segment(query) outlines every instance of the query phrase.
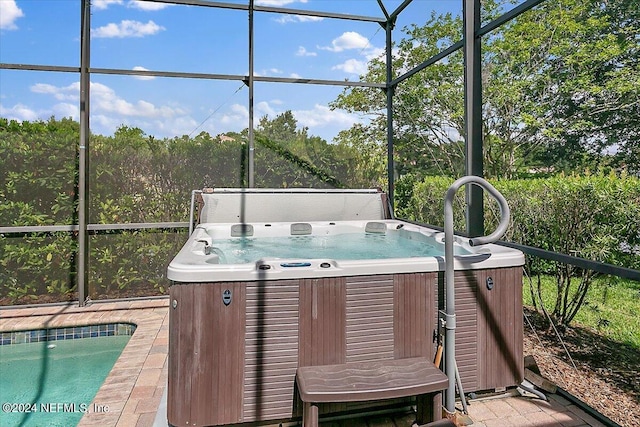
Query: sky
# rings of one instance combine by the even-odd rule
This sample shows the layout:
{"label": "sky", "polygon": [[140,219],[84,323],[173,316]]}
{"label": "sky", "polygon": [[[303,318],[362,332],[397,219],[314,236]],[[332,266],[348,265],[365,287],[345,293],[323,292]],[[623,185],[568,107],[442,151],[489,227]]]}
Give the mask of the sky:
{"label": "sky", "polygon": [[[247,11],[159,3],[135,0],[93,0],[91,18],[91,68],[104,68],[240,75],[248,75],[249,67]],[[187,135],[194,136],[203,131],[216,135],[248,128],[249,90],[240,80],[214,80],[112,75],[91,73],[90,126],[94,134],[111,135],[121,125],[141,128],[146,134],[160,138]],[[379,24],[299,15],[255,12],[254,17],[254,74],[260,76],[359,81],[369,60],[385,53],[385,31]],[[0,0],[0,63],[80,67],[80,0]],[[79,74],[65,72],[0,70],[0,117],[22,121],[64,117],[79,118]],[[266,116],[271,119],[288,110],[292,111],[300,127],[308,127],[311,134],[331,142],[338,132],[368,119],[342,110],[332,111],[328,106],[344,89],[338,86],[256,82],[254,92],[254,120]],[[376,0],[255,0],[256,5],[381,17],[383,13]],[[460,14],[462,0],[414,0],[400,15],[394,33],[394,41],[402,38],[402,28],[412,23],[423,25],[433,11]],[[392,13],[402,0],[382,0],[387,10]],[[249,4],[247,0],[227,0],[223,3]]]}

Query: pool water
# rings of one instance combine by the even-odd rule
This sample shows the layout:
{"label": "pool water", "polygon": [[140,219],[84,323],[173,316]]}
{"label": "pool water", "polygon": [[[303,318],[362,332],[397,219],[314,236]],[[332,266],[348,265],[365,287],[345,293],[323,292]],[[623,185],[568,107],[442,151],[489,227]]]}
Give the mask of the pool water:
{"label": "pool water", "polygon": [[[101,337],[38,342],[0,346],[0,400],[3,406],[0,412],[0,426],[72,426],[77,425],[84,413],[97,411],[90,404],[102,384],[130,338],[129,334]],[[104,412],[109,410],[103,406],[98,409]]]}
{"label": "pool water", "polygon": [[250,263],[263,258],[270,257],[290,259],[320,259],[324,258],[340,260],[355,260],[424,257],[443,256],[441,245],[437,246],[425,241],[408,239],[403,237],[398,233],[372,234],[350,233],[348,234],[289,236],[273,237],[217,239],[213,241],[214,251],[220,258],[220,264],[235,264]]}

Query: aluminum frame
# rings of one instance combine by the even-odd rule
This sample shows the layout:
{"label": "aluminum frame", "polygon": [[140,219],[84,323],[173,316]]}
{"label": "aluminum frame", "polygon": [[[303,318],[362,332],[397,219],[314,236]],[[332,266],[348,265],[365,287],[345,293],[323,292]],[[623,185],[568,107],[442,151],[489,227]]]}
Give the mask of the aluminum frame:
{"label": "aluminum frame", "polygon": [[[242,81],[249,87],[249,106],[253,109],[253,87],[255,82],[310,84],[378,88],[386,92],[387,104],[387,136],[388,188],[389,202],[392,209],[394,205],[393,114],[393,99],[395,88],[399,83],[460,49],[465,51],[465,99],[466,169],[467,175],[483,176],[482,153],[482,85],[480,76],[481,54],[480,48],[482,37],[507,22],[546,0],[528,0],[482,27],[480,26],[479,9],[480,0],[460,0],[463,4],[464,38],[416,67],[397,77],[393,75],[391,48],[393,41],[393,31],[396,19],[413,0],[406,0],[390,14],[381,0],[376,0],[384,17],[376,17],[274,7],[256,6],[253,0],[247,0],[247,4],[227,3],[202,0],[143,0],[152,2],[240,10],[249,13],[249,76],[239,75],[175,72],[156,70],[143,71],[106,68],[90,68],[90,27],[91,11],[90,0],[80,0],[81,23],[80,27],[81,47],[79,67],[0,63],[0,69],[80,73],[80,105],[79,177],[77,183],[79,194],[77,224],[48,226],[0,227],[0,234],[16,235],[37,233],[66,232],[78,233],[78,287],[80,306],[85,304],[87,286],[88,256],[88,234],[114,230],[187,228],[189,223],[92,224],[88,223],[89,189],[89,128],[90,105],[89,84],[91,74],[139,75],[163,77]],[[377,23],[386,30],[386,54],[387,62],[385,83],[355,82],[299,78],[283,78],[255,76],[253,68],[253,16],[254,12],[279,13]],[[467,234],[472,237],[483,235],[483,208],[481,190],[471,190],[481,192],[468,195],[467,218]],[[638,280],[638,272],[605,264],[589,262],[589,267],[597,270],[600,265],[609,273]],[[253,187],[253,120],[250,112],[249,119],[250,140],[248,156],[249,163],[247,180],[249,187]],[[556,254],[565,261],[579,265],[583,259]],[[554,255],[529,248],[537,256],[554,260]]]}

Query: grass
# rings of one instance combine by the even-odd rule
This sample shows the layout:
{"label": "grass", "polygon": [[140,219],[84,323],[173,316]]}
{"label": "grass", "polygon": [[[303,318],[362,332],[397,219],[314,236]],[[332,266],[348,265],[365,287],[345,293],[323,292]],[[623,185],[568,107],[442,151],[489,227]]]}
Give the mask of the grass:
{"label": "grass", "polygon": [[[570,326],[581,326],[592,330],[605,337],[617,342],[624,343],[640,350],[640,282],[625,280],[609,276],[594,278],[583,305],[572,322]],[[552,312],[556,296],[556,285],[554,276],[541,276],[542,299],[547,312]],[[529,284],[529,280],[525,279],[523,290],[523,301],[526,306],[533,306]],[[532,281],[535,290],[537,286],[537,278],[533,276]]]}

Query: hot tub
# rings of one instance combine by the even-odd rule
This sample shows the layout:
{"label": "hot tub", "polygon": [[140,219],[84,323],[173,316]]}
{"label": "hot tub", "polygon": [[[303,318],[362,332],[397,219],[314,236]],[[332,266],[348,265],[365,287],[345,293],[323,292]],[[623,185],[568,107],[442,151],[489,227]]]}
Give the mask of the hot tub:
{"label": "hot tub", "polygon": [[[223,223],[200,224],[195,229],[188,242],[169,265],[168,279],[181,283],[198,282],[272,280],[426,272],[443,271],[444,233],[397,220],[374,221],[276,222],[243,224]],[[458,238],[456,242],[456,270],[478,270],[522,265],[524,261],[522,252],[496,245],[487,245],[480,247],[470,247],[466,239]]]}
{"label": "hot tub", "polygon": [[[424,356],[432,359],[436,349],[434,334],[438,334],[438,310],[444,306],[443,233],[389,217],[384,195],[376,190],[359,192],[283,190],[236,191],[226,190],[204,198],[204,207],[199,210],[200,222],[168,268],[171,303],[169,355],[168,421],[175,426],[209,425],[290,420],[301,414],[294,381],[297,367]],[[496,389],[518,385],[523,380],[522,329],[522,266],[525,258],[521,252],[498,245],[470,247],[463,238],[456,238],[457,361],[465,392]],[[344,405],[326,405],[321,412],[330,413],[354,409]],[[370,256],[359,251],[362,246],[373,250]],[[293,210],[302,203],[303,209]]]}

